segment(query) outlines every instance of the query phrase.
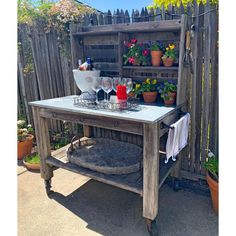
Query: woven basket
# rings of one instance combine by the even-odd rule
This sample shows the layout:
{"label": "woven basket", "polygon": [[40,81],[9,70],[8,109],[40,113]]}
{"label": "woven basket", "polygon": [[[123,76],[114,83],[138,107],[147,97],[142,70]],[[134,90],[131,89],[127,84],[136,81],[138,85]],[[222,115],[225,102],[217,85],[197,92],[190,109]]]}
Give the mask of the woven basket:
{"label": "woven basket", "polygon": [[142,161],[142,148],[136,145],[124,142],[122,142],[110,139],[98,138],[84,138],[74,142],[67,150],[67,155],[69,162],[76,164],[82,167],[87,168],[91,170],[106,174],[127,174],[139,171],[142,166],[141,159]]}

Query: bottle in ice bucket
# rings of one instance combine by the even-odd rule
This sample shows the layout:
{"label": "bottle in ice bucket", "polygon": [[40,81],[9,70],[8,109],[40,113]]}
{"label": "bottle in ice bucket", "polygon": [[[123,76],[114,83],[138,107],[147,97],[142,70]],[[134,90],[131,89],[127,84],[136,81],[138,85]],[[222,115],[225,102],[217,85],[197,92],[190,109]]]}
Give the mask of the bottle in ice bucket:
{"label": "bottle in ice bucket", "polygon": [[92,67],[91,58],[87,58],[87,62],[86,60],[87,64],[87,66],[86,70],[91,71],[92,69]]}
{"label": "bottle in ice bucket", "polygon": [[79,70],[84,71],[91,71],[93,67],[92,64],[91,58],[87,58],[86,62],[82,63],[84,64],[79,65]]}
{"label": "bottle in ice bucket", "polygon": [[86,71],[87,69],[87,62],[85,62],[79,66],[79,70],[82,71]]}
{"label": "bottle in ice bucket", "polygon": [[82,60],[80,59],[78,59],[78,67],[80,70],[80,66],[82,65]]}
{"label": "bottle in ice bucket", "polygon": [[117,93],[116,91],[117,99],[118,104],[119,102],[119,107],[122,108],[126,108],[127,106],[127,96],[126,89],[126,85],[117,85]]}

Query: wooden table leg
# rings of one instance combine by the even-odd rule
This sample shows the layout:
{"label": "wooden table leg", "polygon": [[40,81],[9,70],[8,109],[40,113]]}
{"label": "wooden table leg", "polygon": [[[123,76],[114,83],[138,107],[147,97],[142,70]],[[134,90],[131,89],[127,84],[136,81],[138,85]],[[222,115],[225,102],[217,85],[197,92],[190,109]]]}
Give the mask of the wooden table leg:
{"label": "wooden table leg", "polygon": [[143,147],[143,204],[143,216],[149,220],[153,220],[156,218],[158,211],[158,195],[159,189],[158,191],[159,175],[159,144],[160,146],[159,139],[159,124],[144,124]]}
{"label": "wooden table leg", "polygon": [[50,156],[51,156],[51,151],[49,134],[48,127],[47,119],[42,117],[40,117],[40,108],[36,107],[32,107],[34,121],[36,140],[37,142],[38,152],[40,156],[40,167],[41,177],[46,181],[50,181],[50,180],[53,176],[53,169],[46,162],[46,158]]}

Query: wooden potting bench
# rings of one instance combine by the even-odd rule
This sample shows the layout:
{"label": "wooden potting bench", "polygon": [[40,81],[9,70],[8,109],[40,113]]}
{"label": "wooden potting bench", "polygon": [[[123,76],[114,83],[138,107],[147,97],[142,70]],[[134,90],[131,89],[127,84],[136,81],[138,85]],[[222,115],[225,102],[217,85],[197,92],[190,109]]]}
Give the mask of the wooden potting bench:
{"label": "wooden potting bench", "polygon": [[[185,75],[185,70],[183,66],[183,61],[185,50],[185,38],[187,21],[185,16],[182,16],[181,20],[174,20],[155,22],[147,22],[128,24],[111,25],[84,27],[71,26],[71,41],[73,65],[75,69],[78,58],[91,57],[94,59],[94,66],[101,70],[101,75],[112,76],[131,77],[135,80],[141,81],[148,76],[160,80],[170,79],[176,81],[178,86],[176,107],[166,107],[162,105],[140,105],[141,109],[137,111],[114,112],[77,107],[73,105],[73,97],[77,95],[32,102],[31,103],[34,117],[34,121],[38,148],[41,159],[41,176],[45,181],[46,190],[48,194],[50,193],[51,183],[54,168],[61,168],[87,176],[95,180],[139,194],[143,197],[143,217],[146,219],[148,230],[152,235],[156,235],[156,219],[158,211],[158,202],[159,190],[168,175],[172,172],[173,177],[178,178],[179,175],[181,155],[178,155],[176,163],[171,160],[166,164],[164,164],[164,157],[160,158],[159,150],[161,145],[161,141],[168,130],[165,124],[169,125],[179,119],[181,113],[185,111],[186,95],[186,87],[187,79]],[[65,153],[65,149],[60,149],[54,157],[51,154],[48,124],[49,119],[63,120],[84,125],[84,135],[88,137],[92,135],[98,137],[104,130],[111,130],[111,132],[121,132],[126,138],[122,140],[143,146],[143,168],[137,173],[122,175],[108,175],[83,168],[69,162]],[[134,37],[140,41],[145,40],[164,40],[172,42],[178,45],[179,53],[178,66],[168,68],[162,67],[123,66],[123,61],[122,57],[124,50],[124,40],[128,40]]]}

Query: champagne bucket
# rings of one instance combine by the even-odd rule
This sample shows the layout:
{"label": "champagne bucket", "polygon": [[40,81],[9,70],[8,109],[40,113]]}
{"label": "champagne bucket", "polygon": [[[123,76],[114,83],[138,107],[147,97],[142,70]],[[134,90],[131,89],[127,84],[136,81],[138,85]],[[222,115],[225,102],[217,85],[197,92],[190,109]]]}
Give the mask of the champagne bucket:
{"label": "champagne bucket", "polygon": [[78,69],[73,69],[74,80],[75,80],[77,86],[81,92],[88,92],[93,93],[92,86],[94,82],[93,77],[99,77],[100,75],[100,70],[88,71],[81,71]]}

